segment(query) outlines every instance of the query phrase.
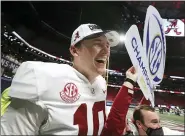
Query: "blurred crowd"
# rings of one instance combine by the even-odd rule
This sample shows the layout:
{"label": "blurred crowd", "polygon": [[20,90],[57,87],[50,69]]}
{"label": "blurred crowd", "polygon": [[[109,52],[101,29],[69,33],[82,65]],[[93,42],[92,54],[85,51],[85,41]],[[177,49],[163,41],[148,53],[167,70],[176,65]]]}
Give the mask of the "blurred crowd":
{"label": "blurred crowd", "polygon": [[169,107],[163,107],[159,106],[158,109],[160,114],[169,113],[167,114],[172,114],[180,116],[184,116],[185,113],[185,109],[181,108],[177,106],[173,107],[167,106]]}
{"label": "blurred crowd", "polygon": [[16,64],[20,65],[22,62],[17,60],[13,55],[9,54],[10,55],[4,55],[2,52],[2,57],[4,57],[8,59],[10,61]]}

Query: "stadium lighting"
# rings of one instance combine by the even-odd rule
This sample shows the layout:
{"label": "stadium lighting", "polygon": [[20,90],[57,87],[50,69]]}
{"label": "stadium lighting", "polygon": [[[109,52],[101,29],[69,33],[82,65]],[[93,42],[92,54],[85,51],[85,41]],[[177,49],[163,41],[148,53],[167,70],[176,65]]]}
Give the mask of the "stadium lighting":
{"label": "stadium lighting", "polygon": [[20,46],[23,46],[24,43],[23,44],[21,41]]}
{"label": "stadium lighting", "polygon": [[185,79],[185,77],[174,76],[170,76],[170,78],[179,79]]}
{"label": "stadium lighting", "polygon": [[125,40],[125,35],[121,34],[120,35],[120,42],[124,42],[126,39]]}

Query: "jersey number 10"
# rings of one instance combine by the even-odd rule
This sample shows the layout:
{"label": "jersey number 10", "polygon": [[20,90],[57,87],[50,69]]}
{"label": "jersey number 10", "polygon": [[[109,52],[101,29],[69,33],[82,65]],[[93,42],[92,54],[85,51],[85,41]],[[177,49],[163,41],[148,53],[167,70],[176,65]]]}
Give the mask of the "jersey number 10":
{"label": "jersey number 10", "polygon": [[[84,103],[79,106],[79,107],[76,111],[74,115],[74,125],[78,125],[79,127],[79,134],[77,135],[83,136],[87,135],[88,128],[87,117],[87,104]],[[98,135],[99,127],[99,121],[98,112],[103,111],[104,119],[104,124],[106,119],[105,110],[105,101],[101,101],[99,102],[95,102],[92,108],[93,118],[93,136],[97,136]]]}

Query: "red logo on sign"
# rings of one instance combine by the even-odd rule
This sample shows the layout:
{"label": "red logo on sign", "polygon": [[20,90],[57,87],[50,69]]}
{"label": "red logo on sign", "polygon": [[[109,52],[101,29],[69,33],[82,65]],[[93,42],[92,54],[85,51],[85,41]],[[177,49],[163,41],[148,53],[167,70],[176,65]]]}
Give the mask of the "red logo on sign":
{"label": "red logo on sign", "polygon": [[173,20],[169,20],[170,24],[171,25],[167,26],[167,31],[166,29],[165,34],[167,34],[172,30],[177,34],[175,35],[180,35],[181,33],[182,32],[178,32],[178,29],[177,24],[178,20],[176,19],[171,19]]}
{"label": "red logo on sign", "polygon": [[64,88],[60,93],[61,98],[66,102],[68,103],[72,103],[77,101],[80,97],[80,95],[79,95],[77,86],[73,83],[67,83]]}

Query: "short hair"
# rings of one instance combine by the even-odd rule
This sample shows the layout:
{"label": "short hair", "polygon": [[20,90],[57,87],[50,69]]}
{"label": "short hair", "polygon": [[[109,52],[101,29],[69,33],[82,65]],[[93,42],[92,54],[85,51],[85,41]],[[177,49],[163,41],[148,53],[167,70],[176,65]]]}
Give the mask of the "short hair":
{"label": "short hair", "polygon": [[136,121],[137,120],[138,120],[142,122],[144,125],[144,118],[141,111],[142,110],[155,112],[155,108],[151,107],[153,106],[145,105],[140,105],[136,107],[133,114],[134,123],[136,126],[137,128]]}
{"label": "short hair", "polygon": [[[81,46],[81,42],[83,41],[80,41],[74,45],[76,48],[80,48]],[[72,63],[74,61],[74,57],[71,53],[70,55]]]}

